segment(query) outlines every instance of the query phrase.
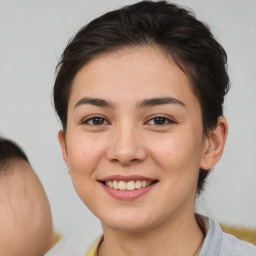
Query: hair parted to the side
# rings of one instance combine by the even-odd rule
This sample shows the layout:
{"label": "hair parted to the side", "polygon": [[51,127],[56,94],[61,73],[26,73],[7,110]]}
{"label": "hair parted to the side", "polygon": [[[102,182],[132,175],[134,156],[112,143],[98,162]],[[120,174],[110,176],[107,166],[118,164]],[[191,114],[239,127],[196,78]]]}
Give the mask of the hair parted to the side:
{"label": "hair parted to the side", "polygon": [[8,161],[12,160],[13,159],[20,159],[24,160],[29,163],[29,161],[26,155],[22,149],[15,143],[12,141],[2,137],[0,137],[0,172],[5,169],[8,168]]}
{"label": "hair parted to the side", "polygon": [[[196,19],[195,15],[191,11],[165,1],[154,2],[152,1],[142,1],[105,14],[95,19],[85,26],[81,28],[71,41],[68,44],[62,55],[59,63],[57,67],[57,73],[53,91],[54,105],[65,132],[67,125],[67,115],[68,103],[73,79],[81,67],[96,56],[108,52],[115,51],[123,47],[135,47],[149,45],[160,47],[165,53],[173,58],[176,63],[183,71],[187,76],[191,84],[192,89],[195,95],[198,99],[202,110],[202,123],[205,136],[212,129],[217,125],[218,117],[223,115],[223,108],[224,98],[229,89],[229,77],[227,73],[227,59],[226,52],[216,40],[207,25]],[[198,195],[201,191],[205,180],[210,170],[200,170],[198,182]]]}

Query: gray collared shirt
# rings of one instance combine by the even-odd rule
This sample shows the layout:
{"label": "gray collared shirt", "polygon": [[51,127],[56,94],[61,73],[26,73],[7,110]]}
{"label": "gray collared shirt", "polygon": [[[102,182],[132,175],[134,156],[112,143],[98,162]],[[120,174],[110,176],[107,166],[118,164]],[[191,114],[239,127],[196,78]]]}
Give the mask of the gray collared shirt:
{"label": "gray collared shirt", "polygon": [[[219,224],[211,219],[206,218],[201,216],[204,220],[207,232],[206,236],[203,243],[202,247],[198,256],[256,256],[256,246],[240,240],[234,237],[223,232]],[[57,245],[44,255],[47,256],[84,256],[89,247],[83,240],[77,239],[62,239]]]}
{"label": "gray collared shirt", "polygon": [[212,220],[207,218],[208,222],[208,230],[201,249],[199,255],[200,256],[256,256],[256,246],[253,245],[249,243],[242,241],[231,235],[224,233],[221,228],[219,224]]}

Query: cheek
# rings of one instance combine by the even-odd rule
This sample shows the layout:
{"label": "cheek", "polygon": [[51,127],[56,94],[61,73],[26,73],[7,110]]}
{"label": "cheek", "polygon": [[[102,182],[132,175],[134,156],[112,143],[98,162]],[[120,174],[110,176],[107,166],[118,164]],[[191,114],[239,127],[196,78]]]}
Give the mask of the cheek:
{"label": "cheek", "polygon": [[[70,173],[74,186],[79,195],[83,190],[90,190],[92,189],[90,181],[95,179],[95,172],[104,155],[105,148],[106,146],[103,140],[98,136],[88,136],[82,135],[78,136],[78,135],[71,137],[67,138],[67,142],[68,160],[71,168]],[[88,186],[84,186],[85,183]]]}
{"label": "cheek", "polygon": [[160,167],[167,172],[163,174],[167,176],[169,172],[172,176],[176,171],[179,175],[184,172],[193,171],[193,170],[197,172],[199,170],[200,158],[201,147],[199,143],[200,140],[196,139],[196,134],[194,137],[191,131],[184,134],[171,134],[160,140],[156,139],[155,141],[151,139],[151,144],[152,146],[150,150],[155,162],[157,162]]}
{"label": "cheek", "polygon": [[156,143],[153,151],[152,152],[153,157],[154,155],[154,160],[160,168],[161,170],[162,189],[161,193],[164,195],[168,195],[167,198],[168,201],[173,202],[171,208],[175,206],[175,207],[186,202],[191,202],[188,204],[194,205],[194,197],[196,190],[197,183],[199,171],[200,161],[200,146],[197,140],[193,138],[192,134],[184,136],[175,134],[177,136],[171,136],[164,139],[162,143]]}

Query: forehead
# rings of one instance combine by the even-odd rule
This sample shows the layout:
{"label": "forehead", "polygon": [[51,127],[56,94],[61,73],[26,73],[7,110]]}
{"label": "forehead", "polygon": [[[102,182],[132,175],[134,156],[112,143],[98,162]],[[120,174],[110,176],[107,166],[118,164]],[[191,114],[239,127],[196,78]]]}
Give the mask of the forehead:
{"label": "forehead", "polygon": [[19,200],[22,198],[33,197],[44,200],[44,191],[41,191],[40,183],[37,176],[32,168],[29,163],[22,159],[16,158],[12,158],[6,163],[6,167],[4,171],[0,177],[0,183],[1,199],[6,199],[7,201],[12,200],[19,204],[23,202]]}
{"label": "forehead", "polygon": [[[143,46],[139,47],[122,48],[117,51],[103,54],[97,56],[87,63],[79,70],[74,79],[72,85],[70,101],[78,100],[79,97],[91,96],[96,97],[109,97],[112,99],[117,99],[121,96],[129,95],[133,94],[133,99],[141,100],[145,98],[158,97],[162,97],[169,93],[173,97],[186,97],[197,101],[191,87],[189,80],[186,75],[175,62],[171,56],[158,47],[152,46]],[[71,106],[75,104],[75,102],[71,102]]]}

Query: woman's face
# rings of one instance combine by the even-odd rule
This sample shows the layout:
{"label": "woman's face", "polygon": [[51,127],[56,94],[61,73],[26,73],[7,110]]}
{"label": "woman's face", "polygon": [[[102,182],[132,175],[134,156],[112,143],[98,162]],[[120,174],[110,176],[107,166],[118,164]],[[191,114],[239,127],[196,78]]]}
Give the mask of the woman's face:
{"label": "woman's face", "polygon": [[171,58],[166,56],[159,48],[147,47],[127,48],[114,52],[98,56],[81,68],[74,79],[68,106],[67,130],[65,136],[60,132],[59,137],[63,152],[64,159],[70,168],[70,173],[75,189],[82,200],[88,207],[103,223],[107,227],[123,230],[138,231],[155,227],[178,218],[193,214],[195,197],[199,170],[202,163],[207,144],[203,134],[201,112],[199,102],[193,93],[188,79]]}

